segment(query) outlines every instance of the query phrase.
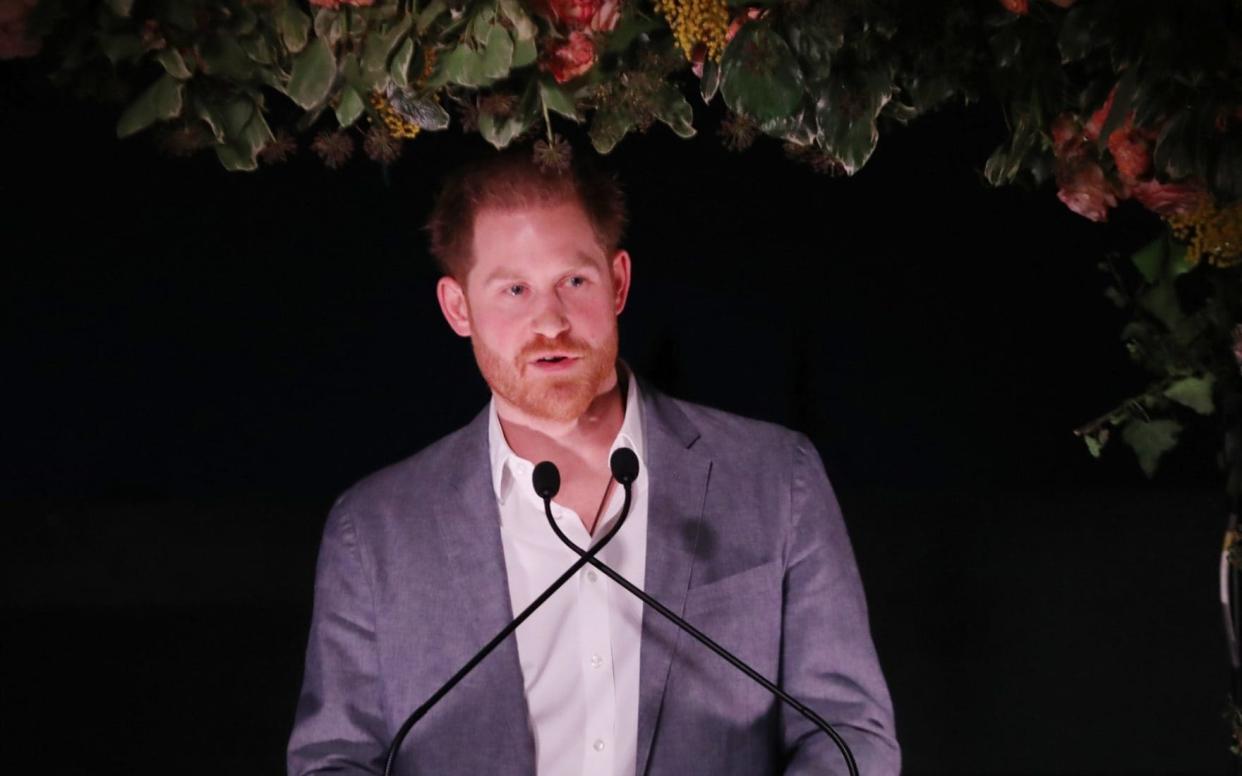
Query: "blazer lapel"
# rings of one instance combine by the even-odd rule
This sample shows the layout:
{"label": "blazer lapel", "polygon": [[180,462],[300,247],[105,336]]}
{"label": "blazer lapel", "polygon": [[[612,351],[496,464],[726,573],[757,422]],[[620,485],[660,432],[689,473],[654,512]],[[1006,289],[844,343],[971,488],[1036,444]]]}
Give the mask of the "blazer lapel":
{"label": "blazer lapel", "polygon": [[[678,407],[644,380],[639,380],[643,399],[649,488],[647,552],[644,590],[678,615],[683,613],[700,527],[712,461],[704,451],[692,449],[699,432]],[[640,654],[640,676],[637,742],[637,775],[642,776],[647,770],[670,668],[682,635],[680,629],[649,608],[644,608]]]}
{"label": "blazer lapel", "polygon": [[[452,471],[445,473],[447,482],[451,484],[436,512],[452,582],[466,599],[473,625],[471,642],[465,646],[462,658],[463,663],[512,620],[513,616],[500,531],[500,519],[491,481],[487,434],[489,412],[486,408],[463,430],[460,448],[450,459]],[[511,744],[513,773],[534,773],[534,742],[530,735],[529,713],[515,637],[511,634],[476,670],[483,671],[488,662],[494,664],[497,684],[489,688],[489,702],[502,719],[521,720],[521,724],[495,731],[497,736],[517,734]]]}

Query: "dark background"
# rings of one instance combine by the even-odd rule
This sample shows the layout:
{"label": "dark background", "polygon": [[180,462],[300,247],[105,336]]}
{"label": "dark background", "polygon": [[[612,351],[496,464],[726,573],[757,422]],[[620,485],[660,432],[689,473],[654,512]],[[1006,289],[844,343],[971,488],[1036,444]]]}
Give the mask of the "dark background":
{"label": "dark background", "polygon": [[[1228,678],[1215,579],[1224,514],[1209,430],[1192,431],[1152,482],[1118,442],[1097,463],[1070,431],[1143,387],[1117,339],[1124,317],[1104,299],[1099,260],[1149,240],[1159,223],[1124,205],[1104,227],[1062,207],[1051,190],[989,189],[981,165],[1006,131],[994,105],[956,106],[885,135],[873,160],[853,179],[819,177],[766,141],[740,156],[721,149],[708,110],[700,110],[701,138],[680,142],[663,128],[626,140],[610,158],[630,194],[635,287],[621,324],[622,356],[670,394],[795,427],[814,438],[841,498],[868,594],[874,637],[891,686],[908,773],[1229,773],[1228,730],[1222,715]],[[226,174],[210,154],[187,160],[159,158],[148,139],[114,140],[115,109],[70,101],[6,64],[0,106],[0,212],[3,216],[3,469],[3,760],[55,774],[279,773],[299,686],[318,533],[333,497],[357,479],[466,423],[488,398],[469,349],[440,319],[422,225],[438,178],[481,145],[453,134],[420,136],[387,174],[366,160],[329,172],[306,151],[291,164],[248,174]]]}

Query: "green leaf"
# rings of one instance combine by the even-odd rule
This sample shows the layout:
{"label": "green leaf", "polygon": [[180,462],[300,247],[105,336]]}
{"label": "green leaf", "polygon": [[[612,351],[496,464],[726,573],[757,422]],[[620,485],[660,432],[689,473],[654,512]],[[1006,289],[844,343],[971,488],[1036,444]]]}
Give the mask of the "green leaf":
{"label": "green leaf", "polygon": [[106,4],[111,11],[116,15],[125,18],[129,18],[132,12],[133,0],[106,0]]}
{"label": "green leaf", "polygon": [[1140,467],[1149,478],[1153,477],[1162,456],[1176,446],[1179,433],[1183,430],[1181,424],[1171,420],[1155,420],[1149,421],[1133,419],[1122,428],[1122,440],[1133,449],[1138,459]]}
{"label": "green leaf", "polygon": [[1023,169],[1023,162],[1031,151],[1035,148],[1041,137],[1041,129],[1037,112],[1025,105],[1015,105],[1013,111],[1016,115],[1012,137],[1007,144],[1003,145],[994,152],[985,163],[984,174],[986,180],[993,186],[999,186],[1013,182]]}
{"label": "green leaf", "polygon": [[1132,66],[1126,69],[1117,85],[1112,105],[1103,125],[1097,140],[1097,147],[1101,152],[1107,147],[1108,139],[1115,131],[1123,126],[1133,109],[1137,81],[1136,72],[1138,67]]}
{"label": "green leaf", "polygon": [[175,78],[182,80],[191,78],[193,74],[179,51],[171,46],[157,52],[155,58],[164,68],[167,73]]}
{"label": "green leaf", "polygon": [[1141,249],[1131,256],[1131,260],[1134,265],[1149,284],[1156,283],[1164,274],[1164,268],[1167,261],[1167,249],[1168,243],[1166,238],[1162,236]]}
{"label": "green leaf", "polygon": [[537,32],[537,28],[534,22],[523,8],[519,0],[500,0],[499,5],[501,13],[511,24],[516,40],[533,42],[535,36]]}
{"label": "green leaf", "polygon": [[[218,158],[228,171],[251,171],[257,168],[257,154],[265,145],[274,139],[270,129],[261,111],[255,105],[251,104],[248,116],[244,123],[230,131],[225,142],[215,147]],[[229,109],[230,113],[235,112],[239,115],[245,111],[243,107],[238,110]],[[246,101],[239,99],[238,103]]]}
{"label": "green leaf", "polygon": [[249,80],[254,70],[254,65],[235,37],[221,33],[209,35],[200,48],[203,65],[203,71],[208,74],[238,81]]}
{"label": "green leaf", "polygon": [[492,114],[480,113],[478,122],[480,133],[484,139],[498,149],[503,149],[530,127],[539,115],[539,101],[538,88],[532,79],[514,111],[506,117],[497,117]]}
{"label": "green leaf", "polygon": [[364,102],[355,89],[347,86],[342,90],[340,100],[335,110],[336,117],[341,128],[351,126],[364,111]]}
{"label": "green leaf", "polygon": [[582,117],[577,110],[573,97],[563,89],[548,78],[539,78],[539,92],[542,103],[546,109],[571,119],[576,122],[582,122]]}
{"label": "green leaf", "polygon": [[498,24],[494,24],[491,28],[486,39],[485,47],[482,53],[482,69],[486,78],[495,80],[507,76],[512,66],[514,55],[514,43],[507,30]]}
{"label": "green leaf", "polygon": [[1087,434],[1082,437],[1087,446],[1089,454],[1094,458],[1099,458],[1109,438],[1109,430],[1106,428],[1101,430],[1098,434]]}
{"label": "green leaf", "polygon": [[224,142],[226,133],[224,120],[219,108],[215,104],[196,96],[192,98],[192,112],[207,124],[217,142]]}
{"label": "green leaf", "polygon": [[413,16],[407,16],[385,31],[373,31],[366,38],[362,65],[365,71],[375,73],[384,71],[388,65],[389,59],[398,45],[410,39],[405,37],[413,24]]}
{"label": "green leaf", "polygon": [[409,71],[415,48],[413,38],[407,38],[402,44],[393,57],[389,69],[389,73],[395,83],[404,88],[409,85]]}
{"label": "green leaf", "polygon": [[818,144],[840,162],[847,175],[853,175],[868,161],[878,143],[879,135],[876,119],[886,103],[891,99],[893,88],[890,73],[880,67],[851,74],[838,73],[828,80],[827,86],[816,101],[815,111]]}
{"label": "green leaf", "polygon": [[493,28],[497,26],[494,9],[486,6],[478,11],[471,20],[470,33],[475,43],[480,47],[484,47],[488,45]]}
{"label": "green leaf", "polygon": [[1062,21],[1057,43],[1063,65],[1086,57],[1100,41],[1095,33],[1092,9],[1081,5],[1071,10]]}
{"label": "green leaf", "polygon": [[420,36],[428,30],[432,23],[442,14],[448,9],[445,0],[432,0],[420,13],[417,20],[416,28]]}
{"label": "green leaf", "polygon": [[306,14],[291,0],[286,0],[276,12],[275,16],[276,26],[281,39],[289,53],[294,54],[301,52],[307,43],[311,22],[310,17]]}
{"label": "green leaf", "polygon": [[606,36],[604,47],[604,53],[618,53],[627,49],[636,38],[659,29],[663,27],[663,23],[644,14],[635,7],[636,3],[623,3],[621,15],[614,30]]}
{"label": "green leaf", "polygon": [[624,108],[613,105],[604,105],[594,112],[589,131],[589,135],[593,146],[599,154],[608,154],[627,133],[637,125],[635,117]]}
{"label": "green leaf", "polygon": [[157,121],[171,119],[179,115],[183,107],[184,84],[169,74],[165,73],[134,100],[126,109],[118,120],[117,131],[118,138],[127,137],[148,127]]}
{"label": "green leaf", "polygon": [[329,48],[335,50],[336,45],[344,35],[345,29],[345,14],[329,8],[322,8],[314,13],[313,24],[315,37],[327,44]]}
{"label": "green leaf", "polygon": [[703,75],[700,80],[700,93],[704,102],[709,104],[719,90],[721,78],[721,67],[716,61],[708,59],[704,62]]}
{"label": "green leaf", "polygon": [[1215,410],[1213,399],[1213,388],[1216,376],[1209,373],[1199,377],[1186,377],[1179,380],[1164,391],[1164,395],[1170,399],[1189,408],[1202,415],[1211,415]]}
{"label": "green leaf", "polygon": [[535,42],[533,38],[529,39],[519,38],[515,41],[512,64],[512,68],[516,69],[534,63],[537,57],[537,51]]}
{"label": "green leaf", "polygon": [[734,111],[762,121],[789,116],[798,106],[803,94],[803,76],[789,45],[764,22],[754,22],[743,26],[726,48],[722,58],[722,78],[720,88],[726,104]]}
{"label": "green leaf", "polygon": [[275,52],[265,36],[260,34],[240,38],[239,43],[250,60],[261,65],[272,65],[275,61]]}
{"label": "green leaf", "polygon": [[129,33],[115,34],[101,33],[99,37],[100,48],[109,61],[114,65],[119,63],[136,61],[145,51],[145,47],[140,37],[136,34]]}
{"label": "green leaf", "polygon": [[672,129],[675,134],[682,138],[689,138],[695,136],[695,130],[693,126],[693,108],[681,92],[675,85],[665,82],[661,86],[655,96],[655,109],[656,117]]}
{"label": "green leaf", "polygon": [[316,38],[310,42],[294,61],[287,92],[290,98],[301,107],[308,110],[323,102],[329,94],[336,74],[336,62],[333,54],[327,43],[321,39]]}

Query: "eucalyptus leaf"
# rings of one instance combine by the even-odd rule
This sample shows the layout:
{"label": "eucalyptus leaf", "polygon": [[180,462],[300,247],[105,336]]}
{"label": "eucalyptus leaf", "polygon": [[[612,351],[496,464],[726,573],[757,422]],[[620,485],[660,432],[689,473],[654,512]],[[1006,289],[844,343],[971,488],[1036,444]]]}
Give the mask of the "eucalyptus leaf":
{"label": "eucalyptus leaf", "polygon": [[413,38],[407,38],[402,44],[393,57],[389,67],[389,74],[395,83],[404,87],[409,85],[409,71],[415,48]]}
{"label": "eucalyptus leaf", "polygon": [[203,64],[203,71],[207,74],[238,81],[248,80],[255,70],[253,62],[235,37],[221,33],[216,33],[208,36],[199,48]]}
{"label": "eucalyptus leaf", "polygon": [[171,46],[157,52],[155,56],[156,61],[160,63],[168,74],[180,80],[185,80],[191,78],[193,74],[179,51]]}
{"label": "eucalyptus leaf", "polygon": [[217,142],[223,142],[226,135],[224,121],[219,109],[215,104],[196,96],[191,101],[193,113],[207,124]]}
{"label": "eucalyptus leaf", "polygon": [[1086,58],[1098,42],[1098,37],[1095,33],[1092,10],[1085,5],[1080,5],[1069,11],[1061,24],[1057,43],[1063,65]]}
{"label": "eucalyptus leaf", "polygon": [[300,9],[296,3],[291,0],[285,0],[277,10],[275,16],[277,30],[286,49],[292,54],[301,53],[307,42],[311,24],[310,17]]}
{"label": "eucalyptus leaf", "polygon": [[803,75],[788,44],[766,23],[756,22],[743,26],[725,49],[721,62],[722,74],[720,89],[726,103],[733,111],[763,121],[788,116],[796,109],[803,95]]}
{"label": "eucalyptus leaf", "polygon": [[1211,415],[1215,410],[1213,398],[1214,375],[1209,373],[1202,376],[1185,377],[1177,381],[1163,392],[1166,397],[1202,415]]}
{"label": "eucalyptus leaf", "polygon": [[120,63],[137,61],[145,51],[145,47],[139,35],[132,33],[111,34],[102,32],[99,37],[99,47],[111,64],[115,65]]}
{"label": "eucalyptus leaf", "polygon": [[261,34],[241,38],[239,42],[249,59],[258,64],[267,66],[275,63],[275,53],[267,39]]}
{"label": "eucalyptus leaf", "polygon": [[1101,129],[1097,142],[1097,146],[1102,152],[1107,146],[1108,139],[1115,131],[1123,126],[1133,110],[1137,80],[1137,67],[1131,66],[1124,72],[1113,93],[1113,101],[1109,112]]}
{"label": "eucalyptus leaf", "polygon": [[365,110],[364,102],[356,90],[351,87],[345,87],[341,92],[340,99],[336,107],[335,112],[339,125],[343,128],[351,126]]}
{"label": "eucalyptus leaf", "polygon": [[533,38],[519,38],[515,40],[512,63],[512,68],[517,69],[531,64],[535,62],[537,58],[537,51],[535,42]]}
{"label": "eucalyptus leaf", "polygon": [[693,126],[693,109],[682,93],[674,84],[664,82],[655,96],[656,117],[668,126],[677,135],[683,139],[693,137],[696,132]]}
{"label": "eucalyptus leaf", "polygon": [[618,53],[624,51],[638,38],[661,28],[663,23],[639,11],[636,3],[623,3],[621,15],[614,30],[605,38],[604,51],[608,53]]}
{"label": "eucalyptus leaf", "polygon": [[226,169],[233,171],[252,171],[257,168],[257,156],[259,151],[274,139],[273,135],[261,111],[255,107],[250,113],[250,117],[237,131],[230,134],[226,142],[215,147],[218,158]]}
{"label": "eucalyptus leaf", "polygon": [[702,77],[700,79],[700,93],[704,103],[710,103],[719,90],[721,78],[721,69],[719,63],[709,58],[704,64]]}
{"label": "eucalyptus leaf", "polygon": [[893,88],[891,74],[886,69],[872,68],[848,74],[839,72],[830,79],[816,101],[815,110],[818,140],[821,147],[839,161],[847,175],[853,175],[868,161],[878,143],[879,135],[876,119],[886,103],[891,99]]}
{"label": "eucalyptus leaf", "polygon": [[317,38],[308,43],[306,47],[294,60],[292,72],[287,89],[288,96],[303,109],[310,109],[325,100],[330,92],[336,73],[336,62],[332,51],[324,40]]}
{"label": "eucalyptus leaf", "polygon": [[482,55],[482,68],[485,78],[495,80],[507,76],[511,68],[514,57],[514,43],[507,30],[499,24],[495,24],[490,29]]}
{"label": "eucalyptus leaf", "polygon": [[637,126],[636,118],[625,108],[613,105],[604,105],[594,112],[589,132],[589,136],[596,151],[601,154],[609,154],[626,134]]}
{"label": "eucalyptus leaf", "polygon": [[416,24],[417,33],[421,36],[426,32],[439,16],[449,9],[445,0],[432,0],[419,14]]}
{"label": "eucalyptus leaf", "polygon": [[1121,433],[1123,441],[1135,451],[1141,468],[1149,478],[1153,476],[1163,455],[1176,446],[1183,425],[1175,421],[1162,419],[1148,421],[1134,418],[1124,426]]}
{"label": "eucalyptus leaf", "polygon": [[493,8],[484,6],[472,18],[470,29],[470,33],[477,46],[484,47],[488,45],[490,36],[494,27],[498,26]]}
{"label": "eucalyptus leaf", "polygon": [[984,176],[991,185],[998,186],[1013,182],[1022,170],[1024,161],[1028,155],[1037,145],[1041,137],[1041,128],[1036,111],[1020,105],[1014,107],[1012,112],[1017,114],[1014,123],[1013,133],[1008,143],[995,150],[985,164]]}
{"label": "eucalyptus leaf", "polygon": [[519,0],[499,0],[499,7],[502,15],[509,21],[512,26],[516,41],[533,42],[534,38],[537,33],[537,26],[524,9]]}
{"label": "eucalyptus leaf", "polygon": [[126,109],[119,118],[116,131],[118,138],[127,137],[148,127],[157,121],[172,119],[180,114],[183,106],[184,84],[169,74],[165,73],[137,97]]}
{"label": "eucalyptus leaf", "polygon": [[133,0],[106,0],[107,7],[116,15],[125,18],[131,17],[133,4]]}
{"label": "eucalyptus leaf", "polygon": [[549,79],[545,77],[539,79],[539,92],[542,103],[546,109],[571,119],[576,122],[582,122],[582,117],[576,107],[573,97],[558,85]]}

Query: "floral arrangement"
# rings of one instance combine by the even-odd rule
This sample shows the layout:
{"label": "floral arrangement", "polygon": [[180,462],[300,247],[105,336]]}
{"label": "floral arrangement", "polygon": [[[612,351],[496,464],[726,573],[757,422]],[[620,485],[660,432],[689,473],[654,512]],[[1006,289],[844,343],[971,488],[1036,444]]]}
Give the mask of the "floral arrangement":
{"label": "floral arrangement", "polygon": [[1242,308],[1242,0],[1136,4],[1129,0],[549,0],[0,0],[0,59],[42,56],[62,88],[118,103],[118,137],[150,133],[170,156],[212,151],[227,170],[244,171],[284,161],[305,148],[335,169],[362,153],[381,164],[393,164],[421,133],[454,129],[478,134],[498,148],[526,141],[540,165],[567,165],[571,147],[562,134],[584,131],[597,153],[607,154],[628,136],[660,125],[685,138],[703,127],[694,109],[720,99],[725,115],[714,130],[727,148],[742,151],[763,137],[782,143],[789,157],[828,175],[852,175],[868,162],[882,134],[952,100],[992,100],[1004,110],[1010,134],[983,171],[991,184],[1052,185],[1067,208],[1097,223],[1128,200],[1166,222],[1165,234],[1124,264],[1106,263],[1112,301],[1132,314],[1122,338],[1132,357],[1154,375],[1148,388],[1077,431],[1095,456],[1118,433],[1150,475],[1191,416],[1215,416],[1222,422],[1222,460],[1234,504],[1242,497]]}

